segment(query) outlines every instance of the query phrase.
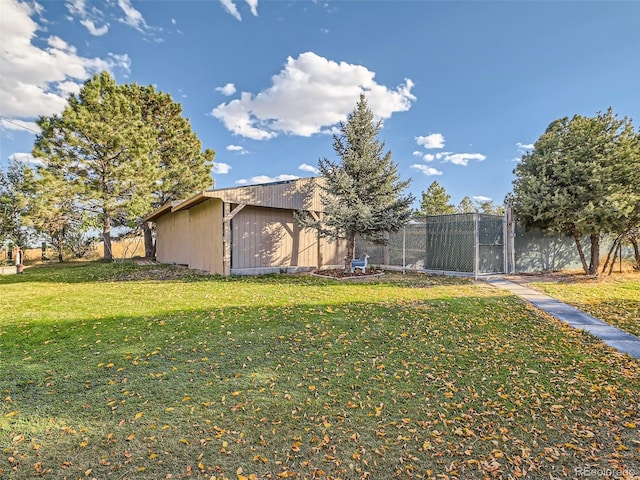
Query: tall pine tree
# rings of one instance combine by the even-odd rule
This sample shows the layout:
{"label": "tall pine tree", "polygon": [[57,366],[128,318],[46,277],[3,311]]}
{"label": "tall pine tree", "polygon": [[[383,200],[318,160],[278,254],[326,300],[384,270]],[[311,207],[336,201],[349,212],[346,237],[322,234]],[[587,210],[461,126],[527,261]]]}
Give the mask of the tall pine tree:
{"label": "tall pine tree", "polygon": [[336,239],[347,239],[347,256],[345,260],[345,269],[349,268],[350,260],[354,258],[356,234],[360,234],[376,242],[384,243],[383,233],[399,230],[410,218],[411,207],[414,197],[403,193],[410,182],[401,180],[390,151],[384,152],[385,144],[377,139],[382,123],[374,120],[374,114],[368,106],[365,96],[362,94],[353,112],[349,114],[347,121],[340,124],[340,133],[333,136],[333,147],[340,160],[334,161],[324,158],[319,160],[319,169],[325,180],[322,197],[324,210],[324,214],[320,221],[315,222],[308,218],[301,220],[303,225],[318,228],[321,235]]}

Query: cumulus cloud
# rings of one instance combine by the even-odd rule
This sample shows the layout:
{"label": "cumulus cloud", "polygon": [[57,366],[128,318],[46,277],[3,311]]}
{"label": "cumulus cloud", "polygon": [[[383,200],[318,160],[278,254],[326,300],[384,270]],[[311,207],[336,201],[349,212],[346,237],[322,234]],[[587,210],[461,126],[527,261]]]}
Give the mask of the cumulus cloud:
{"label": "cumulus cloud", "polygon": [[213,174],[228,174],[232,167],[229,165],[225,163],[221,162],[215,162],[213,168]]}
{"label": "cumulus cloud", "polygon": [[234,84],[232,83],[228,83],[222,87],[218,87],[214,89],[226,96],[230,96],[234,94],[236,92],[236,88]]}
{"label": "cumulus cloud", "polygon": [[485,155],[478,153],[455,153],[444,156],[443,161],[452,163],[458,165],[467,166],[469,161],[472,160],[482,161],[486,159]]}
{"label": "cumulus cloud", "polygon": [[36,46],[37,34],[41,27],[32,19],[40,7],[36,4],[26,3],[10,0],[3,1],[2,14],[0,18],[0,43],[2,47],[0,54],[0,62],[3,66],[2,81],[0,85],[0,96],[3,100],[0,104],[0,115],[9,118],[26,118],[57,113],[61,112],[64,108],[68,94],[76,91],[77,85],[89,78],[92,74],[103,70],[112,71],[117,67],[129,68],[130,61],[127,55],[111,56],[107,59],[83,57],[77,54],[76,48],[57,36],[46,37],[46,46],[42,47]]}
{"label": "cumulus cloud", "polygon": [[212,115],[222,121],[226,128],[235,134],[257,140],[265,140],[284,134],[303,136],[307,137],[317,133],[330,133],[335,125],[345,120],[354,107],[361,93],[365,94],[370,108],[379,119],[388,119],[394,113],[408,110],[415,98],[411,93],[414,83],[409,78],[393,90],[374,81],[375,73],[363,66],[333,61],[308,51],[295,58],[289,57],[282,71],[272,77],[272,86],[254,95],[243,91],[239,98],[219,105],[211,111]]}
{"label": "cumulus cloud", "polygon": [[443,172],[438,170],[435,168],[426,165],[418,164],[414,164],[410,167],[417,170],[428,176],[431,176],[442,175]]}
{"label": "cumulus cloud", "polygon": [[484,196],[478,195],[472,197],[475,201],[480,202],[485,202],[492,201],[492,199],[493,198]]}
{"label": "cumulus cloud", "polygon": [[[226,11],[239,21],[242,21],[242,17],[236,5],[233,0],[219,0]],[[251,12],[253,16],[258,16],[257,9],[258,4],[258,0],[244,0],[249,7]]]}
{"label": "cumulus cloud", "polygon": [[272,177],[265,175],[254,176],[249,179],[241,179],[236,181],[236,184],[244,185],[249,184],[260,184],[276,182],[280,181],[295,180],[299,178],[298,176],[285,174],[282,174],[277,176]]}
{"label": "cumulus cloud", "polygon": [[318,174],[319,173],[319,169],[311,165],[304,163],[298,166],[298,168],[299,170],[312,173],[314,174]]}
{"label": "cumulus cloud", "polygon": [[433,133],[435,134],[430,134],[426,136],[419,136],[415,138],[416,142],[420,145],[427,149],[440,149],[444,147],[445,141],[444,136],[439,133]]}

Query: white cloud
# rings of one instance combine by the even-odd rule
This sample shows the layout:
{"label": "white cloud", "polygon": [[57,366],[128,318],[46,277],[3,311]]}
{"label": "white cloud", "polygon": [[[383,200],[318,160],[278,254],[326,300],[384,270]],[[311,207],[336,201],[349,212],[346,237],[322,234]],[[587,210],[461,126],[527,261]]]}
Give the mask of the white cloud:
{"label": "white cloud", "polygon": [[226,150],[239,153],[239,154],[243,155],[249,153],[244,147],[236,145],[228,145],[226,148]]}
{"label": "white cloud", "polygon": [[229,165],[225,163],[221,162],[215,162],[213,168],[213,174],[228,174],[232,167]]}
{"label": "white cloud", "polygon": [[141,13],[137,9],[133,7],[130,0],[118,0],[118,5],[126,16],[120,20],[124,23],[140,31],[147,27],[146,23]]}
{"label": "white cloud", "polygon": [[236,92],[236,88],[234,84],[232,83],[228,83],[222,87],[218,87],[214,89],[226,96],[230,96],[234,94]]}
{"label": "white cloud", "polygon": [[298,166],[298,168],[299,170],[312,173],[317,174],[319,173],[319,169],[311,165],[304,163]]}
{"label": "white cloud", "polygon": [[517,149],[524,152],[535,149],[534,148],[534,144],[525,144],[518,142],[516,143]]}
{"label": "white cloud", "polygon": [[0,119],[0,128],[8,130],[29,131],[33,133],[40,133],[41,131],[39,126],[34,122],[23,121],[18,119],[14,119],[10,120],[6,119]]}
{"label": "white cloud", "polygon": [[275,177],[271,177],[266,175],[261,175],[252,177],[249,179],[241,179],[236,181],[236,184],[244,185],[249,184],[260,184],[276,182],[280,181],[295,180],[299,178],[298,176],[285,174],[282,174]]}
{"label": "white cloud", "polygon": [[477,153],[456,153],[454,154],[449,154],[444,157],[443,161],[452,163],[458,165],[467,166],[469,161],[472,160],[482,161],[486,159],[485,155]]}
{"label": "white cloud", "polygon": [[109,27],[108,23],[100,27],[96,26],[93,20],[88,19],[84,19],[79,22],[88,30],[90,34],[96,36],[100,36],[104,35],[109,31]]}
{"label": "white cloud", "polygon": [[31,153],[18,152],[13,154],[9,156],[9,160],[24,164],[33,166],[44,165],[43,159],[34,157]]}
{"label": "white cloud", "polygon": [[379,119],[387,119],[394,113],[408,110],[415,98],[411,93],[413,83],[409,78],[393,90],[374,81],[375,73],[362,66],[332,61],[308,51],[296,58],[289,57],[282,71],[272,77],[272,86],[254,95],[247,92],[242,92],[240,98],[219,105],[211,111],[212,115],[222,121],[228,130],[239,135],[258,140],[271,139],[282,133],[307,137],[317,133],[330,133],[335,125],[346,120],[348,114],[353,111],[361,93],[365,94],[369,107]]}
{"label": "white cloud", "polygon": [[445,141],[444,136],[439,133],[433,133],[435,134],[430,134],[426,136],[419,136],[415,138],[416,142],[420,145],[427,149],[440,149],[444,147]]}
{"label": "white cloud", "polygon": [[484,196],[478,195],[472,197],[475,201],[480,202],[485,202],[492,201],[492,198]]}
{"label": "white cloud", "polygon": [[444,173],[432,167],[425,165],[419,164],[415,164],[410,167],[419,171],[428,176],[442,175]]}
{"label": "white cloud", "polygon": [[[109,30],[109,24],[102,19],[102,12],[94,6],[89,10],[86,9],[86,0],[72,0],[65,3],[69,13],[73,16],[77,16],[80,20],[80,24],[87,28],[90,34],[96,36],[101,36],[106,34]],[[104,24],[101,26],[97,26],[98,22]]]}
{"label": "white cloud", "polygon": [[240,14],[236,6],[232,0],[220,0],[222,4],[226,11],[239,21],[243,20],[242,19]]}
{"label": "white cloud", "polygon": [[2,81],[0,85],[0,115],[10,119],[34,117],[40,115],[49,115],[61,112],[66,104],[66,96],[74,89],[73,85],[86,80],[94,73],[103,70],[111,71],[115,67],[128,60],[128,56],[113,56],[109,59],[87,58],[78,55],[75,47],[56,36],[45,37],[46,47],[42,48],[34,44],[38,31],[42,29],[31,17],[38,13],[39,5],[19,2],[15,0],[3,0],[0,21],[0,62],[2,66]]}
{"label": "white cloud", "polygon": [[250,8],[252,15],[257,16],[258,16],[257,9],[258,4],[258,0],[245,0],[245,1]]}
{"label": "white cloud", "polygon": [[437,157],[437,155],[431,154],[425,154],[421,157],[424,161],[429,162],[434,161]]}
{"label": "white cloud", "polygon": [[[222,4],[226,11],[239,21],[243,21],[241,15],[236,5],[233,0],[220,0],[221,4]],[[245,2],[249,7],[251,12],[253,16],[258,16],[257,9],[258,4],[258,0],[245,0]]]}

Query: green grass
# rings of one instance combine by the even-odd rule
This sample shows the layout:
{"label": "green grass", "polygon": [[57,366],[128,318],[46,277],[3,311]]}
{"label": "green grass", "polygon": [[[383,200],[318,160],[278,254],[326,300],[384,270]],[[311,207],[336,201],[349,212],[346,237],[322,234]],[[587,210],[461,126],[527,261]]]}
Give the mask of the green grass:
{"label": "green grass", "polygon": [[64,268],[32,268],[20,276],[0,277],[0,478],[102,479],[255,478],[387,479],[392,478],[527,478],[579,477],[579,469],[604,470],[640,476],[640,362],[613,351],[592,337],[564,326],[499,290],[461,280],[416,276],[389,275],[383,281],[364,283],[337,282],[311,277],[210,278],[193,275],[168,281],[153,281],[147,266],[90,264]]}
{"label": "green grass", "polygon": [[624,275],[605,276],[598,279],[578,279],[572,282],[564,282],[534,283],[533,286],[551,296],[574,306],[621,329],[640,337],[640,273],[628,273]]}

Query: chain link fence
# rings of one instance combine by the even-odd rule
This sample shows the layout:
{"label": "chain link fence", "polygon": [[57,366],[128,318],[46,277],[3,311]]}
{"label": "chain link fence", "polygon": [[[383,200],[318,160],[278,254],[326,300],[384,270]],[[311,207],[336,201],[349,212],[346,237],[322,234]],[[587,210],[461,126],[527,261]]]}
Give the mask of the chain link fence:
{"label": "chain link fence", "polygon": [[503,272],[505,268],[504,243],[504,217],[473,213],[418,217],[413,219],[403,229],[387,236],[387,245],[379,245],[359,237],[356,242],[356,250],[357,256],[365,253],[369,255],[369,264],[378,265],[386,269],[399,270],[414,270],[459,275],[477,275]]}
{"label": "chain link fence", "polygon": [[[478,213],[415,217],[400,231],[387,235],[387,245],[376,244],[360,237],[356,239],[356,256],[366,253],[369,257],[369,263],[389,270],[416,271],[453,275],[475,276],[504,273],[526,273],[580,269],[581,263],[573,238],[560,235],[548,235],[537,229],[526,230],[512,218],[511,212],[507,211],[505,217]],[[612,239],[605,236],[601,241],[601,259],[612,246]],[[632,258],[631,249],[623,248],[621,254],[626,258]],[[584,237],[582,245],[588,245],[588,237]]]}

